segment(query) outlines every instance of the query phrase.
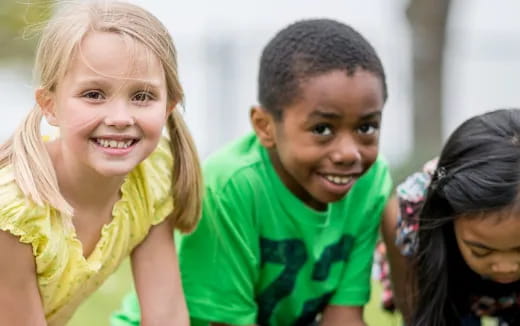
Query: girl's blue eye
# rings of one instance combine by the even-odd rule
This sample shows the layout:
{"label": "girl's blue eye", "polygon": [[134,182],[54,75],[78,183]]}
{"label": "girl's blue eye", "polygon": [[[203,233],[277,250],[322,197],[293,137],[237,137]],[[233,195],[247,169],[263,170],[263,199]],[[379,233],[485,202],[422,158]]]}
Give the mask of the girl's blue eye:
{"label": "girl's blue eye", "polygon": [[326,124],[319,124],[315,126],[314,126],[312,130],[312,132],[318,135],[323,136],[327,136],[333,133],[332,132],[330,125]]}
{"label": "girl's blue eye", "polygon": [[91,100],[100,100],[104,98],[102,93],[99,91],[89,91],[85,93],[84,92],[83,97],[84,97]]}
{"label": "girl's blue eye", "polygon": [[133,98],[134,101],[143,103],[149,101],[153,99],[152,95],[146,92],[138,92],[140,93],[135,94]]}

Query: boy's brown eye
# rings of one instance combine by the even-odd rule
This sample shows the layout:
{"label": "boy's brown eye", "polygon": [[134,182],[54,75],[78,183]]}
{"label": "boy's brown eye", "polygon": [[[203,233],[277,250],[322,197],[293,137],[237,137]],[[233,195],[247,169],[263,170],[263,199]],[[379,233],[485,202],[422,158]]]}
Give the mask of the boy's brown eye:
{"label": "boy's brown eye", "polygon": [[374,123],[367,123],[362,125],[358,128],[358,132],[362,134],[372,134],[378,131],[379,129],[379,125]]}
{"label": "boy's brown eye", "polygon": [[326,135],[330,135],[332,133],[330,125],[326,124],[319,124],[315,126],[314,126],[312,130],[313,133],[324,136]]}

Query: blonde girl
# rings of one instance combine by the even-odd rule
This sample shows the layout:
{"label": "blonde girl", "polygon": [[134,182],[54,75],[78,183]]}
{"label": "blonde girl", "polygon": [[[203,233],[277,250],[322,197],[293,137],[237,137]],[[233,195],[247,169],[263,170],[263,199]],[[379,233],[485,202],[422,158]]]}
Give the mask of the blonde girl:
{"label": "blonde girl", "polygon": [[[143,314],[142,325],[188,325],[188,316],[178,272],[177,257],[172,238],[173,227],[186,232],[194,229],[199,217],[201,190],[201,180],[199,163],[192,139],[180,115],[174,108],[183,100],[183,92],[178,80],[175,47],[167,30],[152,14],[132,4],[115,1],[89,2],[62,5],[43,31],[37,51],[35,70],[39,83],[35,98],[37,104],[11,138],[0,147],[0,325],[63,325],[69,320],[77,306],[109,276],[126,256],[130,255],[134,280]],[[50,125],[59,127],[59,136],[54,140],[43,143],[39,125],[44,116]],[[165,125],[169,133],[169,138],[160,136]]]}

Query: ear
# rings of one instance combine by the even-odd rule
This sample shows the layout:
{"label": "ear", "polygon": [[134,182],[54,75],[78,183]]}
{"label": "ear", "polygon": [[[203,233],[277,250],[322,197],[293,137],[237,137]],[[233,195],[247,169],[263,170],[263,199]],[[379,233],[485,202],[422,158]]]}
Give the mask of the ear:
{"label": "ear", "polygon": [[266,110],[260,106],[253,106],[250,111],[250,120],[253,128],[262,145],[267,148],[273,148],[276,146],[275,121],[273,115]]}
{"label": "ear", "polygon": [[177,106],[179,104],[176,102],[171,102],[173,103],[169,103],[166,109],[166,117],[168,117],[173,111]]}
{"label": "ear", "polygon": [[46,119],[48,123],[53,126],[57,126],[57,122],[54,105],[54,97],[52,93],[47,90],[42,88],[38,88],[35,92],[35,98],[37,103],[39,107]]}

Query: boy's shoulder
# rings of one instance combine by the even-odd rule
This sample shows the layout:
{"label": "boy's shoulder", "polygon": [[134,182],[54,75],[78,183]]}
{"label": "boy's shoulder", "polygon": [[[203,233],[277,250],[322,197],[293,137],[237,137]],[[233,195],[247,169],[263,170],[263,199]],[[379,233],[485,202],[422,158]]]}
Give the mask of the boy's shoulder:
{"label": "boy's shoulder", "polygon": [[265,174],[263,167],[264,163],[262,153],[265,150],[254,133],[250,133],[235,140],[213,153],[204,161],[203,170],[206,187],[224,187],[230,182],[251,181],[254,179],[262,180]]}

